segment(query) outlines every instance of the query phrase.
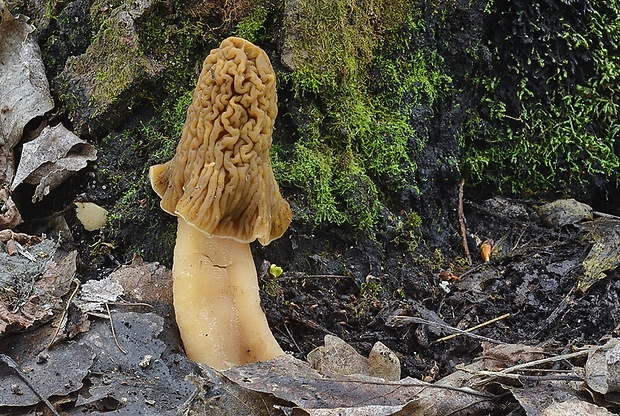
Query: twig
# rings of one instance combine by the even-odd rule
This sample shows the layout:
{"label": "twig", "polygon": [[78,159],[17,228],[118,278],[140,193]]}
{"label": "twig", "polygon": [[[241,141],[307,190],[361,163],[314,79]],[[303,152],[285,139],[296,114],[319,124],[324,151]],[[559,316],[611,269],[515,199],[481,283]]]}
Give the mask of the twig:
{"label": "twig", "polygon": [[77,284],[74,290],[67,301],[67,302],[62,314],[56,330],[52,338],[48,344],[45,348],[46,350],[50,348],[54,343],[63,325],[63,323],[67,316],[69,308],[75,297],[79,289],[81,284],[78,279],[74,278],[73,283]]}
{"label": "twig", "polygon": [[120,345],[117,338],[110,310],[107,302],[106,301],[105,305],[108,316],[110,322],[111,330],[115,343],[118,348],[123,354],[127,354],[127,353]]}
{"label": "twig", "polygon": [[[550,357],[538,360],[536,360],[506,368],[497,372],[491,376],[486,379],[474,384],[479,385],[485,384],[499,377],[502,377],[514,372],[528,368],[535,367],[539,365],[545,364],[558,361],[586,356],[590,353],[588,349],[579,351],[573,353]],[[485,375],[479,372],[475,372],[473,373],[478,374]]]}
{"label": "twig", "polygon": [[311,275],[301,272],[285,272],[280,276],[274,279],[277,280],[291,280],[296,279],[319,278],[326,278],[347,279],[354,279],[354,276],[338,275],[329,275],[325,274]]}
{"label": "twig", "polygon": [[119,302],[108,302],[109,305],[123,306],[132,307],[148,307],[152,309],[156,308],[152,305],[147,303],[135,302],[128,302],[123,301]]}
{"label": "twig", "polygon": [[[292,342],[301,354],[303,352],[301,348],[300,348],[290,330],[286,324],[286,322],[284,322],[283,325],[286,330],[287,333]],[[280,329],[279,331],[282,333],[282,332]]]}
{"label": "twig", "polygon": [[476,396],[489,399],[493,399],[498,397],[492,394],[481,392],[475,390],[467,387],[457,387],[446,385],[426,383],[426,382],[411,379],[396,381],[392,381],[359,380],[348,378],[342,378],[337,376],[333,376],[324,376],[325,379],[339,382],[372,385],[391,385],[397,388],[406,387],[419,387],[423,389],[427,388],[431,388],[449,390]]}
{"label": "twig", "polygon": [[467,233],[464,213],[463,202],[463,197],[464,191],[463,191],[465,180],[462,178],[459,185],[458,198],[458,218],[462,242],[463,249],[469,265],[472,266],[472,260],[468,245],[467,237],[466,233]]}
{"label": "twig", "polygon": [[538,376],[533,375],[515,374],[507,374],[495,371],[480,370],[475,372],[476,375],[481,375],[490,376],[494,378],[498,377],[511,379],[516,380],[544,381],[580,381],[584,378],[574,374],[553,374]]}
{"label": "twig", "polygon": [[422,324],[434,326],[443,329],[464,335],[477,339],[489,342],[495,344],[502,344],[502,342],[494,339],[482,336],[464,331],[448,325],[439,323],[416,317],[406,316],[394,316],[390,319],[397,321],[417,323]]}
{"label": "twig", "polygon": [[618,216],[602,212],[597,211],[593,211],[593,213],[594,217],[598,217],[614,219],[620,219],[620,216]]}
{"label": "twig", "polygon": [[[510,316],[510,312],[505,314],[487,321],[473,327],[464,330],[464,332],[470,332],[477,329],[481,328],[498,321],[506,318]],[[437,342],[444,341],[454,338],[462,334],[458,333],[455,333],[450,335],[440,338],[436,340]]]}
{"label": "twig", "polygon": [[17,375],[34,393],[50,410],[54,416],[60,416],[60,415],[53,406],[33,385],[26,377],[19,367],[19,365],[10,357],[4,354],[0,354],[0,360],[9,367],[14,370]]}

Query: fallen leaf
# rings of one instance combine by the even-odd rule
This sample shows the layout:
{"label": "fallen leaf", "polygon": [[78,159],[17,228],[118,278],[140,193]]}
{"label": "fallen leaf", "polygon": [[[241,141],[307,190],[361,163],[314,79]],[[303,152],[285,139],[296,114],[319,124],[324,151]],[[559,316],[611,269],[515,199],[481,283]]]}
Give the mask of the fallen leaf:
{"label": "fallen leaf", "polygon": [[558,229],[564,226],[578,223],[584,221],[593,219],[593,210],[589,205],[579,202],[574,199],[561,199],[535,208],[542,222],[547,226],[554,229]]}
{"label": "fallen leaf", "polygon": [[79,220],[87,231],[94,231],[103,227],[106,223],[108,211],[96,204],[91,202],[76,202],[76,215]]}
{"label": "fallen leaf", "polygon": [[606,277],[606,273],[615,269],[620,265],[620,221],[616,219],[606,218],[599,218],[586,225],[587,233],[586,238],[593,243],[592,247],[582,264],[584,268],[584,274],[579,279],[577,288],[582,292],[586,292],[592,285]]}
{"label": "fallen leaf", "polygon": [[583,415],[592,416],[611,416],[615,414],[602,407],[574,398],[570,399],[562,402],[557,402],[553,403],[543,410],[542,416],[585,416]]}
{"label": "fallen leaf", "polygon": [[0,148],[8,152],[18,143],[22,136],[24,127],[34,118],[43,115],[54,107],[38,44],[31,34],[34,30],[33,26],[27,23],[27,17],[23,15],[12,16],[4,0],[0,0],[0,102],[2,106],[0,113]]}
{"label": "fallen leaf", "polygon": [[124,299],[133,302],[141,302],[149,304],[157,308],[161,305],[163,307],[167,306],[172,308],[172,275],[171,271],[158,263],[144,263],[140,257],[136,257],[130,265],[124,265],[110,274],[108,278],[112,281],[116,281],[122,285],[125,293]]}
{"label": "fallen leaf", "polygon": [[0,251],[0,283],[0,336],[9,330],[15,330],[29,327],[35,322],[48,320],[62,309],[62,301],[61,297],[69,291],[76,268],[77,251],[67,252],[58,248],[56,243],[47,239],[26,249],[27,257],[21,254],[11,256],[7,253]]}
{"label": "fallen leaf", "polygon": [[22,182],[37,185],[32,200],[34,202],[39,201],[53,189],[58,186],[74,173],[86,167],[88,161],[96,160],[96,151],[95,147],[82,140],[59,123],[54,127],[46,126],[37,138],[24,144],[20,161],[11,187],[14,191]]}
{"label": "fallen leaf", "polygon": [[[16,357],[15,358],[25,376],[41,395],[47,398],[54,396],[65,396],[82,388],[84,377],[88,374],[93,362],[94,354],[92,348],[88,347],[64,348]],[[9,388],[0,388],[0,406],[30,406],[41,402],[36,394],[13,372],[0,368],[0,386],[18,386],[21,394],[14,394]]]}
{"label": "fallen leaf", "polygon": [[500,370],[515,365],[545,358],[545,352],[543,348],[535,346],[531,346],[520,344],[493,344],[486,342],[482,342],[483,352],[484,368],[491,371]]}
{"label": "fallen leaf", "polygon": [[22,222],[20,213],[5,187],[0,187],[0,230],[10,229],[13,228]]}
{"label": "fallen leaf", "polygon": [[84,313],[91,313],[96,312],[100,313],[104,312],[104,304],[111,302],[116,302],[122,294],[123,296],[124,290],[120,283],[108,277],[100,280],[89,280],[82,285],[80,292],[76,299],[74,301],[75,305]]}
{"label": "fallen leaf", "polygon": [[590,349],[585,369],[586,371],[586,384],[594,391],[601,394],[606,394],[620,391],[620,339],[615,338],[610,340],[602,346],[594,347]]}
{"label": "fallen leaf", "polygon": [[383,382],[361,376],[324,376],[312,369],[309,364],[286,354],[269,361],[253,363],[221,372],[202,366],[202,376],[194,376],[190,379],[198,388],[198,392],[188,405],[185,414],[192,415],[208,414],[214,416],[237,414],[252,414],[256,416],[273,415],[271,408],[278,408],[285,414],[321,416],[341,415],[362,416],[417,415],[434,415],[457,414],[465,408],[471,414],[487,411],[493,407],[493,400],[483,394],[467,389],[460,390],[445,386],[431,385],[408,377],[397,382]]}
{"label": "fallen leaf", "polygon": [[[527,416],[532,416],[551,415],[558,416],[563,413],[548,413],[554,408],[554,404],[567,401],[577,400],[579,394],[578,391],[572,388],[569,382],[561,381],[547,381],[539,384],[529,385],[523,388],[506,385],[502,386],[509,390],[522,407]],[[588,415],[591,413],[576,413],[579,415]]]}

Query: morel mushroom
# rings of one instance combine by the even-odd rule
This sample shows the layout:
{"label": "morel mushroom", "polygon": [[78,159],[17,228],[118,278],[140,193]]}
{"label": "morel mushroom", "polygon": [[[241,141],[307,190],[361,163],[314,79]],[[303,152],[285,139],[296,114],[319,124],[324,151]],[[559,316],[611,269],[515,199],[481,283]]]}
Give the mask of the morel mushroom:
{"label": "morel mushroom", "polygon": [[251,362],[268,360],[284,353],[270,330],[260,303],[258,279],[249,244],[256,239],[264,245],[281,236],[289,226],[292,216],[289,204],[282,198],[271,167],[269,155],[277,106],[275,75],[268,57],[262,49],[243,39],[232,37],[223,41],[220,48],[212,50],[205,60],[175,155],[169,162],[149,168],[152,187],[160,197],[162,210],[178,217],[178,230],[173,262],[173,290],[175,314],[187,356],[194,361],[219,369]]}

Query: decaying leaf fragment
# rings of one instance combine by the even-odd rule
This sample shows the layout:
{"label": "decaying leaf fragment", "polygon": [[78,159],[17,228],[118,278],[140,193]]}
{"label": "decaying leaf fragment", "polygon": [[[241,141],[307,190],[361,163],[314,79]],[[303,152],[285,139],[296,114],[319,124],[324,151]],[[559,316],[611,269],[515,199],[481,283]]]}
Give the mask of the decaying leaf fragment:
{"label": "decaying leaf fragment", "polygon": [[576,224],[582,221],[593,220],[593,210],[589,205],[579,202],[574,199],[561,199],[535,208],[543,224],[551,228],[558,229],[567,225]]}
{"label": "decaying leaf fragment", "polygon": [[482,346],[484,350],[483,354],[484,366],[486,370],[498,370],[518,364],[541,359],[545,357],[545,352],[543,348],[535,346],[531,346],[520,344],[492,344],[488,342],[483,342]]}
{"label": "decaying leaf fragment", "polygon": [[7,153],[18,143],[22,136],[23,130],[27,123],[35,117],[43,115],[54,107],[43,63],[41,59],[39,46],[30,34],[34,31],[34,27],[27,23],[27,18],[21,14],[15,17],[11,14],[4,0],[0,0],[0,152]]}
{"label": "decaying leaf fragment", "polygon": [[451,388],[447,385],[432,385],[408,377],[397,382],[383,382],[363,376],[345,376],[341,375],[323,376],[311,368],[309,364],[286,355],[268,361],[253,363],[220,372],[203,366],[202,377],[196,375],[190,379],[198,388],[198,392],[186,410],[185,414],[219,416],[235,414],[252,414],[258,416],[285,414],[320,416],[342,415],[359,416],[381,416],[413,414],[422,416],[429,415],[458,414],[463,409],[467,409],[469,414],[483,414],[491,409],[493,404],[490,396],[470,389]]}
{"label": "decaying leaf fragment", "polygon": [[592,247],[586,258],[583,262],[584,274],[579,280],[578,287],[580,291],[585,292],[594,284],[600,280],[605,278],[608,272],[613,270],[620,266],[620,221],[612,218],[598,218],[587,225],[587,234],[586,238],[593,243]]}
{"label": "decaying leaf fragment", "polygon": [[84,313],[104,313],[104,305],[109,302],[116,302],[122,294],[123,296],[124,290],[120,283],[108,277],[101,280],[89,280],[82,285],[80,294],[75,300],[76,306]]}
{"label": "decaying leaf fragment", "polygon": [[62,296],[68,292],[76,269],[77,251],[66,253],[59,249],[53,241],[47,239],[27,249],[28,256],[19,254],[12,256],[0,250],[0,309],[0,336],[9,329],[27,328],[37,321],[49,319],[55,313],[62,309]]}
{"label": "decaying leaf fragment", "polygon": [[601,394],[620,392],[620,339],[615,338],[610,340],[604,346],[594,347],[590,350],[586,364],[586,381],[589,387],[594,391]]}
{"label": "decaying leaf fragment", "polygon": [[11,187],[12,191],[23,182],[37,185],[33,198],[33,202],[39,201],[53,189],[58,186],[74,173],[86,167],[88,161],[96,160],[96,150],[94,146],[82,140],[62,125],[61,123],[53,127],[46,126],[37,138],[24,144],[21,159]]}
{"label": "decaying leaf fragment", "polygon": [[0,230],[4,230],[13,228],[22,222],[21,215],[11,197],[6,187],[0,187]]}
{"label": "decaying leaf fragment", "polygon": [[364,357],[343,340],[335,336],[330,335],[326,335],[324,339],[324,346],[320,346],[311,351],[308,355],[308,361],[313,368],[322,374],[333,374],[348,375],[355,374],[381,378],[388,381],[398,381],[400,378],[400,362],[396,355],[383,344],[378,341],[373,347],[368,358]]}

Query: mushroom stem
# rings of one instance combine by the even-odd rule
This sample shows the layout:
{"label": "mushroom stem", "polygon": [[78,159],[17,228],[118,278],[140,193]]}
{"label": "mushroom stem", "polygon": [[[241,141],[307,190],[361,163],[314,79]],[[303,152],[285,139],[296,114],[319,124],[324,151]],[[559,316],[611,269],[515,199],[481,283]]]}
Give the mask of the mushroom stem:
{"label": "mushroom stem", "polygon": [[179,216],[173,267],[173,293],[176,318],[187,356],[196,362],[206,364],[216,369],[226,369],[234,365],[241,365],[252,362],[269,360],[284,353],[270,331],[264,312],[261,307],[257,275],[249,244],[239,242],[231,238],[211,236],[199,230]]}

